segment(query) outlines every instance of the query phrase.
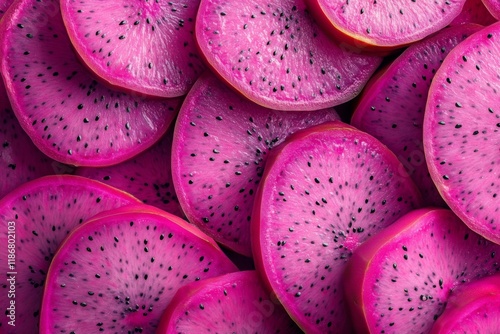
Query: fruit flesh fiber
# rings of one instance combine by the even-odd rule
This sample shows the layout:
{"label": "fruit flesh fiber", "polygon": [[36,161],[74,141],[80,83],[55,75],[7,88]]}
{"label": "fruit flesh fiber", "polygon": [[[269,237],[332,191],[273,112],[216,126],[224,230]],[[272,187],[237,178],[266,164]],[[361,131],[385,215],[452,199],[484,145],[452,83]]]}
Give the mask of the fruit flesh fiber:
{"label": "fruit flesh fiber", "polygon": [[498,181],[498,168],[500,161],[498,150],[500,143],[500,114],[498,108],[500,101],[498,94],[500,86],[497,76],[500,53],[500,23],[495,23],[474,34],[451,51],[437,72],[430,89],[424,120],[424,145],[429,170],[433,180],[447,204],[472,230],[495,242],[500,243],[500,235],[498,231],[500,203],[500,185]]}
{"label": "fruit flesh fiber", "polygon": [[172,168],[174,185],[181,205],[189,221],[196,225],[219,242],[239,253],[251,257],[250,232],[250,220],[256,189],[260,181],[269,152],[293,132],[316,124],[338,119],[338,115],[332,108],[312,112],[300,111],[279,111],[267,109],[247,100],[231,90],[213,75],[208,74],[201,77],[186,98],[176,122],[173,145]]}
{"label": "fruit flesh fiber", "polygon": [[[140,203],[137,199],[125,193],[98,182],[75,176],[64,175],[43,177],[20,186],[3,198],[0,202],[0,223],[3,231],[0,235],[0,246],[7,251],[9,221],[15,223],[16,257],[16,301],[20,301],[16,306],[16,327],[11,327],[6,324],[7,318],[1,316],[0,323],[0,328],[8,328],[16,333],[37,333],[39,314],[42,297],[42,291],[51,260],[62,241],[73,228],[99,212],[134,203]],[[10,272],[6,258],[1,258],[0,269],[5,273]],[[5,310],[10,300],[3,297],[0,301],[1,308]],[[0,285],[1,293],[7,297],[7,285]]]}
{"label": "fruit flesh fiber", "polygon": [[388,333],[428,333],[436,319],[442,314],[451,291],[460,285],[499,271],[500,267],[495,256],[500,250],[500,246],[489,242],[469,229],[449,210],[428,208],[411,212],[364,244],[355,251],[350,263],[345,280],[345,289],[350,292],[348,298],[354,318],[359,319],[355,324],[359,332]]}
{"label": "fruit flesh fiber", "polygon": [[420,194],[392,152],[372,137],[347,125],[334,122],[321,125],[293,135],[293,140],[282,146],[281,151],[275,151],[269,161],[257,195],[260,200],[256,202],[252,224],[252,232],[259,237],[252,240],[256,266],[288,312],[304,331],[312,333],[348,333],[351,325],[348,319],[341,280],[345,267],[352,253],[360,244],[407,212],[421,205]]}
{"label": "fruit flesh fiber", "polygon": [[150,1],[131,3],[127,1],[91,1],[61,0],[61,8],[66,26],[73,44],[81,57],[94,72],[112,85],[150,95],[165,97],[173,97],[185,95],[205,67],[198,56],[193,36],[195,16],[200,0],[188,0],[181,2]]}
{"label": "fruit flesh fiber", "polygon": [[100,166],[119,163],[144,150],[154,144],[166,131],[177,111],[180,99],[161,99],[153,100],[127,94],[110,89],[98,82],[80,62],[73,50],[65,29],[59,9],[59,2],[54,0],[42,2],[31,0],[15,2],[4,18],[0,33],[2,46],[1,70],[13,109],[22,127],[40,150],[55,160],[73,165]]}
{"label": "fruit flesh fiber", "polygon": [[127,212],[120,209],[119,213],[90,220],[74,230],[64,242],[55,256],[47,277],[40,323],[41,333],[67,333],[73,331],[93,332],[102,329],[123,332],[135,332],[141,330],[145,333],[153,333],[158,324],[162,313],[179,287],[194,281],[236,271],[235,267],[214,242],[199,232],[193,233],[190,226],[176,217],[168,214],[159,215],[145,208],[143,212]]}
{"label": "fruit flesh fiber", "polygon": [[315,110],[335,106],[351,99],[358,94],[372,73],[380,63],[381,58],[369,55],[358,54],[335,44],[312,19],[302,0],[274,0],[267,2],[260,0],[242,1],[201,0],[196,27],[196,38],[201,51],[208,63],[225,81],[252,101],[265,107],[282,110]]}
{"label": "fruit flesh fiber", "polygon": [[397,58],[377,77],[370,81],[363,93],[356,108],[351,121],[352,125],[374,136],[389,147],[403,164],[421,191],[426,205],[431,206],[446,206],[430,177],[426,162],[423,144],[423,123],[428,91],[435,73],[450,50],[467,37],[483,27],[476,25],[463,25],[458,27],[447,28],[435,35],[411,46]]}

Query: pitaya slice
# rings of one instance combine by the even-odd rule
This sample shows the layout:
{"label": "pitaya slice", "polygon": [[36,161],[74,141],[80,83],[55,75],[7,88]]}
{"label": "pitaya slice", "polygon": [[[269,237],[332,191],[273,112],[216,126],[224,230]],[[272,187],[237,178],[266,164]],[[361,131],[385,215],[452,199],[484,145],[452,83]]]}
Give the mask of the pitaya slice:
{"label": "pitaya slice", "polygon": [[352,117],[351,124],[360,129],[369,133],[385,144],[394,152],[410,174],[421,191],[426,205],[444,206],[445,205],[430,176],[425,159],[422,135],[422,130],[428,90],[435,73],[450,50],[471,34],[483,27],[471,24],[444,29],[438,34],[412,45],[396,59],[380,74],[372,79],[367,86]]}
{"label": "pitaya slice", "polygon": [[37,149],[21,127],[11,108],[2,80],[0,80],[0,172],[2,176],[0,183],[0,199],[15,188],[28,181],[46,175],[55,174],[58,168],[58,163],[49,158]]}
{"label": "pitaya slice", "polygon": [[111,212],[98,218],[92,219],[76,228],[65,240],[54,257],[48,273],[44,293],[40,322],[40,333],[58,333],[111,331],[122,333],[153,333],[158,324],[164,310],[178,289],[188,283],[232,272],[237,270],[233,263],[226,257],[216,243],[193,226],[175,216],[146,205],[140,205],[129,211],[120,208],[115,215]]}
{"label": "pitaya slice", "polygon": [[186,98],[177,119],[175,128],[172,153],[172,169],[174,185],[181,205],[189,221],[197,226],[217,241],[242,254],[251,256],[250,235],[250,218],[256,189],[262,175],[269,151],[293,132],[312,125],[338,119],[338,115],[333,109],[311,112],[290,111],[286,112],[267,109],[255,104],[234,92],[215,77],[207,73],[200,78]]}
{"label": "pitaya slice", "polygon": [[481,0],[484,2],[483,3],[490,13],[490,14],[498,20],[500,20],[500,1],[496,0]]}
{"label": "pitaya slice", "polygon": [[500,89],[498,74],[500,54],[500,23],[496,23],[475,33],[450,52],[436,73],[429,91],[424,122],[424,147],[428,166],[433,180],[444,199],[450,207],[471,229],[496,243],[500,243],[500,187],[499,176],[500,156],[499,152],[500,142],[500,98],[497,93]]}
{"label": "pitaya slice", "polygon": [[484,5],[482,0],[466,0],[463,8],[461,13],[449,24],[452,25],[457,25],[467,23],[474,23],[479,24],[485,26],[495,23],[498,19],[495,19]]}
{"label": "pitaya slice", "polygon": [[373,137],[352,127],[339,122],[331,122],[309,128],[294,134],[279,148],[271,152],[256,198],[252,222],[254,260],[257,268],[288,312],[306,333],[349,333],[351,325],[348,318],[341,280],[345,267],[353,251],[364,241],[409,211],[421,205],[420,194],[401,164],[390,150]]}
{"label": "pitaya slice", "polygon": [[181,217],[184,215],[180,206],[172,183],[171,164],[171,151],[173,131],[173,126],[158,143],[146,151],[131,159],[116,165],[105,167],[80,167],[76,169],[75,174],[97,180],[130,193],[147,204],[154,206]]}
{"label": "pitaya slice", "polygon": [[201,51],[207,62],[224,80],[251,100],[266,107],[281,110],[314,110],[334,106],[351,99],[358,94],[380,62],[379,56],[363,55],[340,47],[324,33],[311,17],[302,0],[201,0],[196,25],[196,39]]}
{"label": "pitaya slice", "polygon": [[21,124],[38,148],[54,159],[67,164],[100,166],[114,164],[125,160],[153,145],[166,131],[176,112],[181,99],[150,99],[129,95],[107,88],[97,81],[80,62],[73,50],[65,29],[59,9],[59,1],[53,0],[46,1],[27,0],[15,2],[4,18],[0,33],[1,50],[2,56],[0,60],[1,70],[14,111]]}
{"label": "pitaya slice", "polygon": [[199,0],[174,1],[146,1],[134,3],[127,1],[95,1],[61,0],[61,10],[64,21],[73,45],[85,63],[98,75],[111,84],[145,94],[166,97],[184,96],[204,69],[203,62],[198,56],[194,39],[194,26]]}
{"label": "pitaya slice", "polygon": [[[97,213],[118,207],[135,203],[140,203],[137,199],[123,192],[96,181],[76,176],[66,175],[59,176],[48,176],[31,181],[20,186],[0,200],[0,245],[1,253],[0,270],[5,275],[13,272],[15,277],[15,298],[5,298],[10,287],[4,280],[0,286],[0,293],[4,296],[0,300],[0,307],[3,311],[8,307],[11,300],[16,302],[16,318],[15,327],[6,325],[9,319],[5,317],[0,317],[0,328],[9,334],[30,333],[37,333],[40,307],[42,298],[42,292],[50,262],[60,243],[73,228]],[[11,268],[7,258],[8,244],[15,244],[15,262]],[[14,231],[15,238],[13,243],[9,231]]]}
{"label": "pitaya slice", "polygon": [[443,311],[451,291],[461,284],[500,271],[500,266],[495,255],[500,253],[500,246],[488,241],[471,230],[450,210],[428,208],[413,211],[368,240],[355,251],[348,265],[345,277],[345,290],[357,331],[361,333],[408,333],[428,333],[434,322]]}
{"label": "pitaya slice", "polygon": [[281,305],[275,301],[271,293],[264,288],[257,271],[242,271],[208,279],[181,287],[177,292],[163,315],[157,334],[221,333],[283,333],[290,334],[302,332],[290,318]]}
{"label": "pitaya slice", "polygon": [[431,329],[430,334],[467,333],[492,333],[490,334],[500,333],[500,274],[489,276],[459,287],[451,293],[443,313],[437,320]]}
{"label": "pitaya slice", "polygon": [[450,24],[454,18],[460,14],[466,0],[441,0],[384,1],[363,0],[359,1],[331,0],[306,0],[312,13],[325,28],[340,40],[352,44],[361,49],[381,51],[387,51],[407,45],[422,39],[440,30]]}

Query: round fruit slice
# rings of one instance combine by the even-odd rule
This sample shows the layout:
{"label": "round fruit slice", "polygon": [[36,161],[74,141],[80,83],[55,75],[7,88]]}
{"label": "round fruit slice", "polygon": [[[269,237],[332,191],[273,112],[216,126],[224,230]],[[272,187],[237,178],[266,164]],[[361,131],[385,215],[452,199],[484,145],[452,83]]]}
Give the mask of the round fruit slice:
{"label": "round fruit slice", "polygon": [[496,273],[500,270],[500,265],[496,256],[500,251],[500,245],[492,243],[472,231],[450,210],[428,208],[413,211],[368,240],[355,251],[348,265],[345,277],[344,288],[356,329],[360,333],[403,333],[414,334],[429,333],[434,321],[442,314],[451,292],[462,284]]}
{"label": "round fruit slice", "polygon": [[87,68],[83,66],[74,51],[63,23],[57,0],[38,1],[34,0],[16,1],[4,17],[0,33],[1,50],[0,67],[13,109],[21,125],[37,147],[51,158],[61,162],[75,165],[98,166],[115,164],[126,160],[150,147],[163,135],[174,118],[180,104],[180,99],[151,99],[127,94],[108,88],[94,78]]}
{"label": "round fruit slice", "polygon": [[370,135],[339,122],[329,122],[295,133],[280,147],[271,153],[257,193],[252,222],[253,236],[252,243],[256,267],[291,316],[306,333],[349,333],[351,329],[341,283],[345,267],[354,250],[369,237],[374,235],[404,214],[421,205],[420,194],[401,164],[390,150]]}
{"label": "round fruit slice", "polygon": [[46,279],[46,274],[53,257],[60,244],[70,231],[83,222],[98,213],[115,208],[141,202],[130,195],[99,182],[76,176],[63,175],[59,176],[47,176],[24,184],[13,191],[0,200],[0,246],[2,250],[1,254],[0,269],[5,274],[15,276],[15,300],[7,297],[10,285],[0,284],[0,293],[6,298],[0,298],[0,307],[4,310],[8,307],[11,300],[16,301],[15,314],[16,318],[15,327],[11,327],[6,323],[10,320],[4,316],[0,317],[0,328],[5,329],[11,328],[16,333],[37,333],[42,296],[42,292]]}
{"label": "round fruit slice", "polygon": [[162,313],[178,289],[188,283],[232,272],[237,270],[233,263],[228,259],[214,241],[186,222],[175,216],[167,213],[158,213],[159,209],[143,205],[141,210],[139,205],[128,211],[120,208],[116,214],[109,212],[86,222],[74,230],[65,240],[54,257],[47,276],[40,321],[40,333],[44,334],[110,331],[124,333],[153,333],[158,325]]}
{"label": "round fruit slice", "polygon": [[339,46],[325,34],[315,22],[302,0],[201,0],[196,26],[196,39],[201,51],[207,62],[225,81],[252,101],[268,108],[283,110],[315,110],[335,106],[351,99],[358,94],[380,62],[380,57],[361,54]]}
{"label": "round fruit slice", "polygon": [[500,106],[498,71],[500,55],[500,23],[496,23],[477,32],[461,43],[450,52],[437,72],[430,87],[424,121],[424,148],[431,177],[442,196],[449,206],[471,229],[496,243],[500,243],[500,184],[499,180],[500,160]]}
{"label": "round fruit slice", "polygon": [[61,9],[64,21],[72,42],[83,61],[99,76],[111,84],[145,94],[166,97],[173,97],[185,95],[196,79],[204,71],[204,65],[198,56],[193,34],[196,15],[200,0],[170,1],[143,1],[139,2],[94,0],[83,1],[75,0],[61,0]]}

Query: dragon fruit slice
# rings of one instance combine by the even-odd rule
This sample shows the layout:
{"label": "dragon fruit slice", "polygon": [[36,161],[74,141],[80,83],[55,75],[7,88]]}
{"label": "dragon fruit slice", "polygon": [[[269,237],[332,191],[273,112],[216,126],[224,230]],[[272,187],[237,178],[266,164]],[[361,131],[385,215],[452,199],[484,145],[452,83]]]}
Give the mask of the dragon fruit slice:
{"label": "dragon fruit slice", "polygon": [[159,322],[162,313],[178,289],[188,283],[236,271],[236,267],[224,254],[214,241],[178,217],[142,204],[129,211],[120,208],[116,214],[110,213],[90,220],[77,227],[65,240],[54,257],[47,276],[40,319],[40,333],[58,333],[110,331],[124,333],[153,333]]}
{"label": "dragon fruit slice", "polygon": [[429,91],[424,121],[424,148],[430,173],[436,186],[448,205],[471,229],[496,243],[500,243],[500,235],[498,231],[500,222],[500,184],[498,180],[500,160],[499,148],[500,144],[500,99],[497,93],[500,89],[500,83],[498,79],[498,65],[500,57],[500,23],[495,23],[474,34],[451,51],[436,73]]}
{"label": "dragon fruit slice", "polygon": [[256,189],[262,175],[268,152],[281,142],[290,134],[300,129],[339,118],[333,109],[311,112],[290,111],[286,112],[267,109],[253,103],[237,94],[212,75],[206,74],[200,78],[186,98],[176,122],[172,153],[172,165],[173,181],[181,205],[189,221],[219,242],[239,253],[251,256],[250,233],[251,213]]}
{"label": "dragon fruit slice", "polygon": [[256,267],[287,311],[306,333],[349,333],[351,325],[348,318],[341,280],[346,265],[354,250],[369,237],[374,235],[404,214],[421,205],[420,194],[400,163],[391,151],[372,136],[340,122],[330,122],[298,132],[289,137],[285,143],[271,153],[256,198],[252,223],[252,243]]}
{"label": "dragon fruit slice", "polygon": [[275,303],[272,295],[264,288],[256,271],[243,271],[224,275],[189,284],[179,289],[164,313],[157,334],[218,333],[302,333],[288,315],[280,304]]}
{"label": "dragon fruit slice", "polygon": [[166,97],[173,97],[185,95],[196,79],[204,71],[204,65],[198,56],[194,39],[194,26],[199,0],[190,0],[179,2],[146,1],[132,4],[127,1],[96,1],[62,0],[61,5],[62,16],[72,42],[84,62],[98,75],[110,84],[145,94]]}
{"label": "dragon fruit slice", "polygon": [[496,274],[461,286],[451,293],[443,313],[434,324],[429,334],[468,333],[500,333],[500,275]]}
{"label": "dragon fruit slice", "polygon": [[495,255],[499,254],[500,246],[488,241],[471,230],[450,210],[427,208],[413,211],[368,240],[355,251],[348,265],[345,277],[345,290],[357,331],[361,333],[428,333],[434,322],[442,314],[451,291],[460,285],[499,271],[500,266]]}
{"label": "dragon fruit slice", "polygon": [[388,2],[368,0],[357,1],[333,0],[306,0],[311,12],[325,28],[340,40],[352,44],[361,49],[381,51],[387,51],[407,45],[420,40],[440,30],[450,24],[461,12],[466,0],[429,0]]}
{"label": "dragon fruit slice", "polygon": [[490,14],[498,20],[500,19],[500,2],[497,0],[481,0],[484,2],[483,3],[490,13]]}
{"label": "dragon fruit slice", "polygon": [[38,148],[53,159],[67,164],[100,166],[118,163],[131,157],[151,146],[164,134],[175,115],[181,99],[150,99],[129,95],[107,88],[97,81],[80,62],[73,50],[65,29],[59,9],[59,1],[53,0],[46,1],[26,0],[15,2],[4,18],[0,32],[2,56],[0,60],[1,70],[13,109],[22,126]]}
{"label": "dragon fruit slice", "polygon": [[201,51],[207,62],[227,83],[256,103],[272,109],[285,110],[315,110],[335,106],[351,99],[358,94],[380,62],[381,58],[370,55],[363,55],[340,47],[323,32],[310,15],[302,0],[201,0],[196,25],[196,39]]}
{"label": "dragon fruit slice", "polygon": [[463,8],[461,13],[449,24],[452,25],[457,25],[467,23],[474,23],[479,24],[485,26],[495,23],[498,19],[495,19],[484,5],[482,0],[466,0]]}
{"label": "dragon fruit slice", "polygon": [[21,127],[11,108],[2,80],[0,80],[0,169],[2,177],[0,184],[0,198],[27,181],[46,175],[55,174],[58,168],[57,163],[39,151]]}
{"label": "dragon fruit slice", "polygon": [[161,140],[151,148],[137,156],[131,159],[116,165],[105,167],[80,167],[76,169],[76,175],[82,176],[94,179],[130,193],[145,203],[159,208],[178,216],[182,217],[183,213],[178,201],[172,182],[171,165],[171,151],[173,131],[173,126]]}
{"label": "dragon fruit slice", "polygon": [[[46,176],[24,184],[5,196],[0,202],[0,224],[2,231],[0,235],[0,246],[2,250],[7,250],[8,244],[15,244],[15,262],[11,268],[8,263],[5,252],[0,253],[5,255],[0,262],[0,270],[4,273],[14,273],[16,285],[15,299],[0,298],[0,306],[3,311],[7,308],[11,300],[16,301],[16,327],[6,326],[8,319],[0,316],[0,328],[6,328],[7,333],[38,333],[38,325],[39,313],[42,297],[42,292],[50,262],[60,243],[73,228],[97,213],[133,203],[140,203],[137,199],[123,192],[96,181],[76,176],[66,175],[58,176]],[[0,285],[0,292],[7,297],[8,285]],[[8,231],[15,231],[15,242],[11,241]]]}
{"label": "dragon fruit slice", "polygon": [[371,134],[389,147],[398,157],[421,190],[426,205],[444,206],[445,205],[430,176],[425,159],[422,135],[422,127],[428,90],[435,73],[450,50],[470,35],[483,27],[477,25],[464,25],[445,29],[433,36],[411,46],[378,75],[371,80],[359,101],[352,118],[351,124],[358,128]]}

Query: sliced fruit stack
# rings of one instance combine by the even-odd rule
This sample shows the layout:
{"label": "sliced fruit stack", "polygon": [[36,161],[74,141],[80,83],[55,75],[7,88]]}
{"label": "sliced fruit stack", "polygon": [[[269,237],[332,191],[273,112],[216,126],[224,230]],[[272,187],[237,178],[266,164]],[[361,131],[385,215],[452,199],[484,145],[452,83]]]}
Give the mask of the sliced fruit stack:
{"label": "sliced fruit stack", "polygon": [[409,333],[500,332],[500,287],[500,111],[500,30],[498,2],[487,0],[424,0],[403,2],[299,0],[204,0],[127,2],[58,0],[17,0],[0,3],[0,171],[0,269],[3,280],[0,284],[0,333],[319,333]]}

